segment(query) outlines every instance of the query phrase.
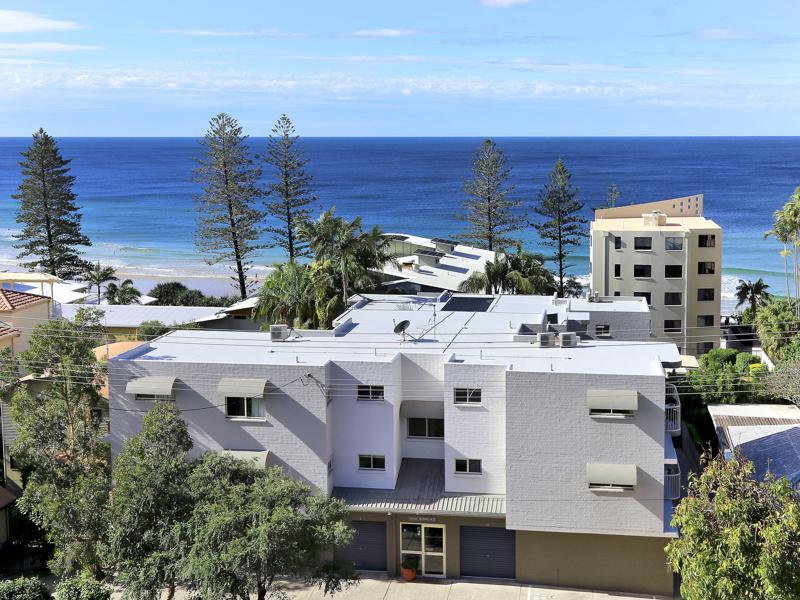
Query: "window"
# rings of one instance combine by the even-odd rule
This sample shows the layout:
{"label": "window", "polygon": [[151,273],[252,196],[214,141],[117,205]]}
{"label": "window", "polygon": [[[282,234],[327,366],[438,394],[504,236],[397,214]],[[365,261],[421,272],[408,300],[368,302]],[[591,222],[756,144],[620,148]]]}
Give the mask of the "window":
{"label": "window", "polygon": [[645,298],[648,305],[651,305],[651,292],[634,292],[633,296],[636,297],[641,297]]}
{"label": "window", "polygon": [[621,292],[619,291],[614,291],[614,296],[621,296]]}
{"label": "window", "polygon": [[242,397],[226,397],[226,416],[229,418],[261,418],[265,417],[263,397],[256,398]]}
{"label": "window", "polygon": [[606,337],[610,335],[610,325],[606,324],[599,324],[595,326],[595,335],[598,337]]}
{"label": "window", "polygon": [[481,474],[482,470],[481,459],[457,459],[455,461],[455,472],[458,473]]}
{"label": "window", "polygon": [[634,278],[647,278],[651,277],[652,273],[652,269],[651,265],[634,265]]}
{"label": "window", "polygon": [[619,251],[622,247],[622,242],[621,237],[617,236],[614,236],[614,248]]}
{"label": "window", "polygon": [[332,473],[334,469],[333,464],[333,455],[331,455],[328,460],[327,463],[327,473],[330,474]]}
{"label": "window", "polygon": [[714,349],[714,342],[701,342],[697,344],[697,353],[701,355],[709,352]]}
{"label": "window", "polygon": [[143,394],[135,394],[135,400],[142,401],[170,400],[174,400],[172,395]]}
{"label": "window", "polygon": [[357,385],[357,400],[362,401],[382,401],[385,399],[384,392],[384,385]]}
{"label": "window", "polygon": [[652,250],[652,237],[634,237],[634,250]]}
{"label": "window", "polygon": [[665,265],[665,278],[682,278],[682,265]]}
{"label": "window", "polygon": [[698,235],[698,246],[704,248],[711,248],[715,247],[716,236],[713,234],[707,234],[703,235]]}
{"label": "window", "polygon": [[246,320],[248,316],[244,315],[233,315],[233,319],[236,320]]}
{"label": "window", "polygon": [[699,288],[697,291],[697,301],[713,301],[715,298],[715,292],[714,288]]}
{"label": "window", "polygon": [[444,419],[436,418],[418,418],[408,417],[408,438],[444,439]]}
{"label": "window", "polygon": [[698,263],[698,274],[715,274],[715,263],[712,261],[704,261]]}
{"label": "window", "polygon": [[601,408],[590,408],[589,412],[590,416],[597,417],[603,417],[632,418],[635,416],[635,411],[631,410],[623,409]]}
{"label": "window", "polygon": [[698,315],[697,319],[697,323],[698,327],[714,327],[714,315]]}
{"label": "window", "polygon": [[614,277],[621,277],[621,264],[615,264],[614,267]]}
{"label": "window", "polygon": [[454,404],[479,404],[482,402],[481,395],[481,388],[454,388]]}
{"label": "window", "polygon": [[665,251],[681,251],[683,248],[683,238],[679,237],[665,237]]}
{"label": "window", "polygon": [[680,333],[682,328],[682,324],[681,320],[673,319],[669,320],[664,320],[664,331],[667,333]]}
{"label": "window", "polygon": [[590,490],[609,491],[631,491],[634,489],[633,485],[624,484],[616,483],[597,483],[589,482],[588,487]]}
{"label": "window", "polygon": [[359,455],[358,459],[359,469],[362,470],[385,470],[385,455]]}
{"label": "window", "polygon": [[665,292],[664,297],[664,306],[677,306],[682,305],[682,292]]}

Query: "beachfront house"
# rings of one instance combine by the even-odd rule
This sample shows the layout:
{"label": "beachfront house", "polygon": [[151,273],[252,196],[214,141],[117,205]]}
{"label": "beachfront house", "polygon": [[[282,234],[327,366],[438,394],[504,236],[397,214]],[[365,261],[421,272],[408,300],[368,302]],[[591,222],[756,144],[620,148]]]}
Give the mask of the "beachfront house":
{"label": "beachfront house", "polygon": [[596,302],[537,296],[369,295],[359,297],[328,331],[301,331],[274,324],[268,332],[194,330],[168,334],[109,360],[112,454],[118,454],[126,438],[140,430],[143,414],[157,398],[178,403],[194,440],[194,453],[225,452],[276,467],[349,504],[357,535],[353,544],[336,552],[362,569],[397,574],[403,561],[417,562],[421,578],[494,577],[543,584],[671,595],[674,580],[666,565],[662,548],[676,533],[670,526],[674,498],[678,498],[680,477],[672,436],[680,431],[680,404],[674,389],[666,384],[665,370],[681,363],[675,344],[653,342],[649,337],[649,309],[641,298],[598,298]]}
{"label": "beachfront house", "polygon": [[720,310],[722,255],[722,228],[703,216],[703,194],[668,200],[595,210],[595,220],[591,223],[590,288],[592,294],[607,295],[638,296],[646,299],[651,308],[653,334],[658,338],[674,342],[686,355],[700,355],[720,345]]}

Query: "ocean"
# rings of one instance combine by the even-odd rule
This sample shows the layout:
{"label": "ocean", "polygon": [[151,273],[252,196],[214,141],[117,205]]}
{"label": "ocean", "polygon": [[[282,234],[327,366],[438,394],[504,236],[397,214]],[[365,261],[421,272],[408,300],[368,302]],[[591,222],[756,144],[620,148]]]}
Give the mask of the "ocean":
{"label": "ocean", "polygon": [[[763,277],[778,294],[785,290],[779,244],[762,236],[771,227],[772,213],[783,205],[800,181],[800,138],[727,137],[723,138],[494,138],[506,154],[523,213],[534,218],[530,209],[556,160],[562,157],[573,176],[588,219],[592,208],[604,204],[607,186],[614,181],[622,193],[618,205],[703,193],[705,197],[705,215],[724,227],[723,296],[730,297],[738,279]],[[223,273],[225,268],[207,266],[192,246],[196,214],[193,196],[199,191],[191,173],[202,150],[197,138],[62,138],[58,140],[63,155],[70,160],[85,231],[94,243],[85,256],[116,266],[124,272],[157,276],[200,276]],[[455,236],[464,226],[456,217],[464,197],[461,186],[470,173],[471,156],[482,140],[478,138],[301,138],[319,199],[314,213],[335,205],[337,214],[362,217],[366,225],[378,224],[388,232],[409,232],[427,236]],[[11,198],[20,180],[18,161],[30,138],[0,138],[0,267],[15,264],[12,234],[20,227],[15,221],[16,201]],[[588,272],[588,241],[574,250],[572,271],[579,276]],[[266,248],[255,259],[261,268],[283,258],[278,250]],[[542,249],[532,227],[519,235],[531,249]],[[266,146],[263,138],[248,139],[254,154],[263,154]]]}

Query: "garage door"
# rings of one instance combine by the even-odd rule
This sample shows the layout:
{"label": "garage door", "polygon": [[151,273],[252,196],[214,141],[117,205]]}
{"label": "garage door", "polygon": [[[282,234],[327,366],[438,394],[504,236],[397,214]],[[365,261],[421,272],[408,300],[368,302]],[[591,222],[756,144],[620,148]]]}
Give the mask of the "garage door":
{"label": "garage door", "polygon": [[354,562],[356,569],[363,570],[386,571],[387,567],[386,526],[384,522],[368,521],[353,521],[352,525],[356,532],[352,544],[348,547],[337,549],[336,558],[340,560],[349,560]]}
{"label": "garage door", "polygon": [[475,527],[461,526],[460,531],[460,547],[461,577],[515,578],[515,532],[501,528]]}

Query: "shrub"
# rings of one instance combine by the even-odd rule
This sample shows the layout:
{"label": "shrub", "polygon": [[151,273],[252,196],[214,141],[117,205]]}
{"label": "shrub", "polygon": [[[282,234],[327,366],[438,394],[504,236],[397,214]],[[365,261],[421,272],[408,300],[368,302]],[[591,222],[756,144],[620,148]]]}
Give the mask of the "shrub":
{"label": "shrub", "polygon": [[157,320],[149,320],[147,321],[143,321],[139,326],[137,330],[137,340],[144,341],[148,341],[165,334],[170,331],[170,328],[162,322]]}
{"label": "shrub", "polygon": [[64,579],[57,585],[56,594],[58,600],[110,600],[112,591],[111,588],[97,581],[87,574],[83,573],[75,577]]}
{"label": "shrub", "polygon": [[49,600],[51,596],[45,584],[36,577],[20,577],[13,580],[0,581],[0,600]]}
{"label": "shrub", "polygon": [[736,371],[744,374],[749,375],[751,371],[751,365],[762,364],[758,356],[745,352],[741,352],[736,356],[735,363]]}

